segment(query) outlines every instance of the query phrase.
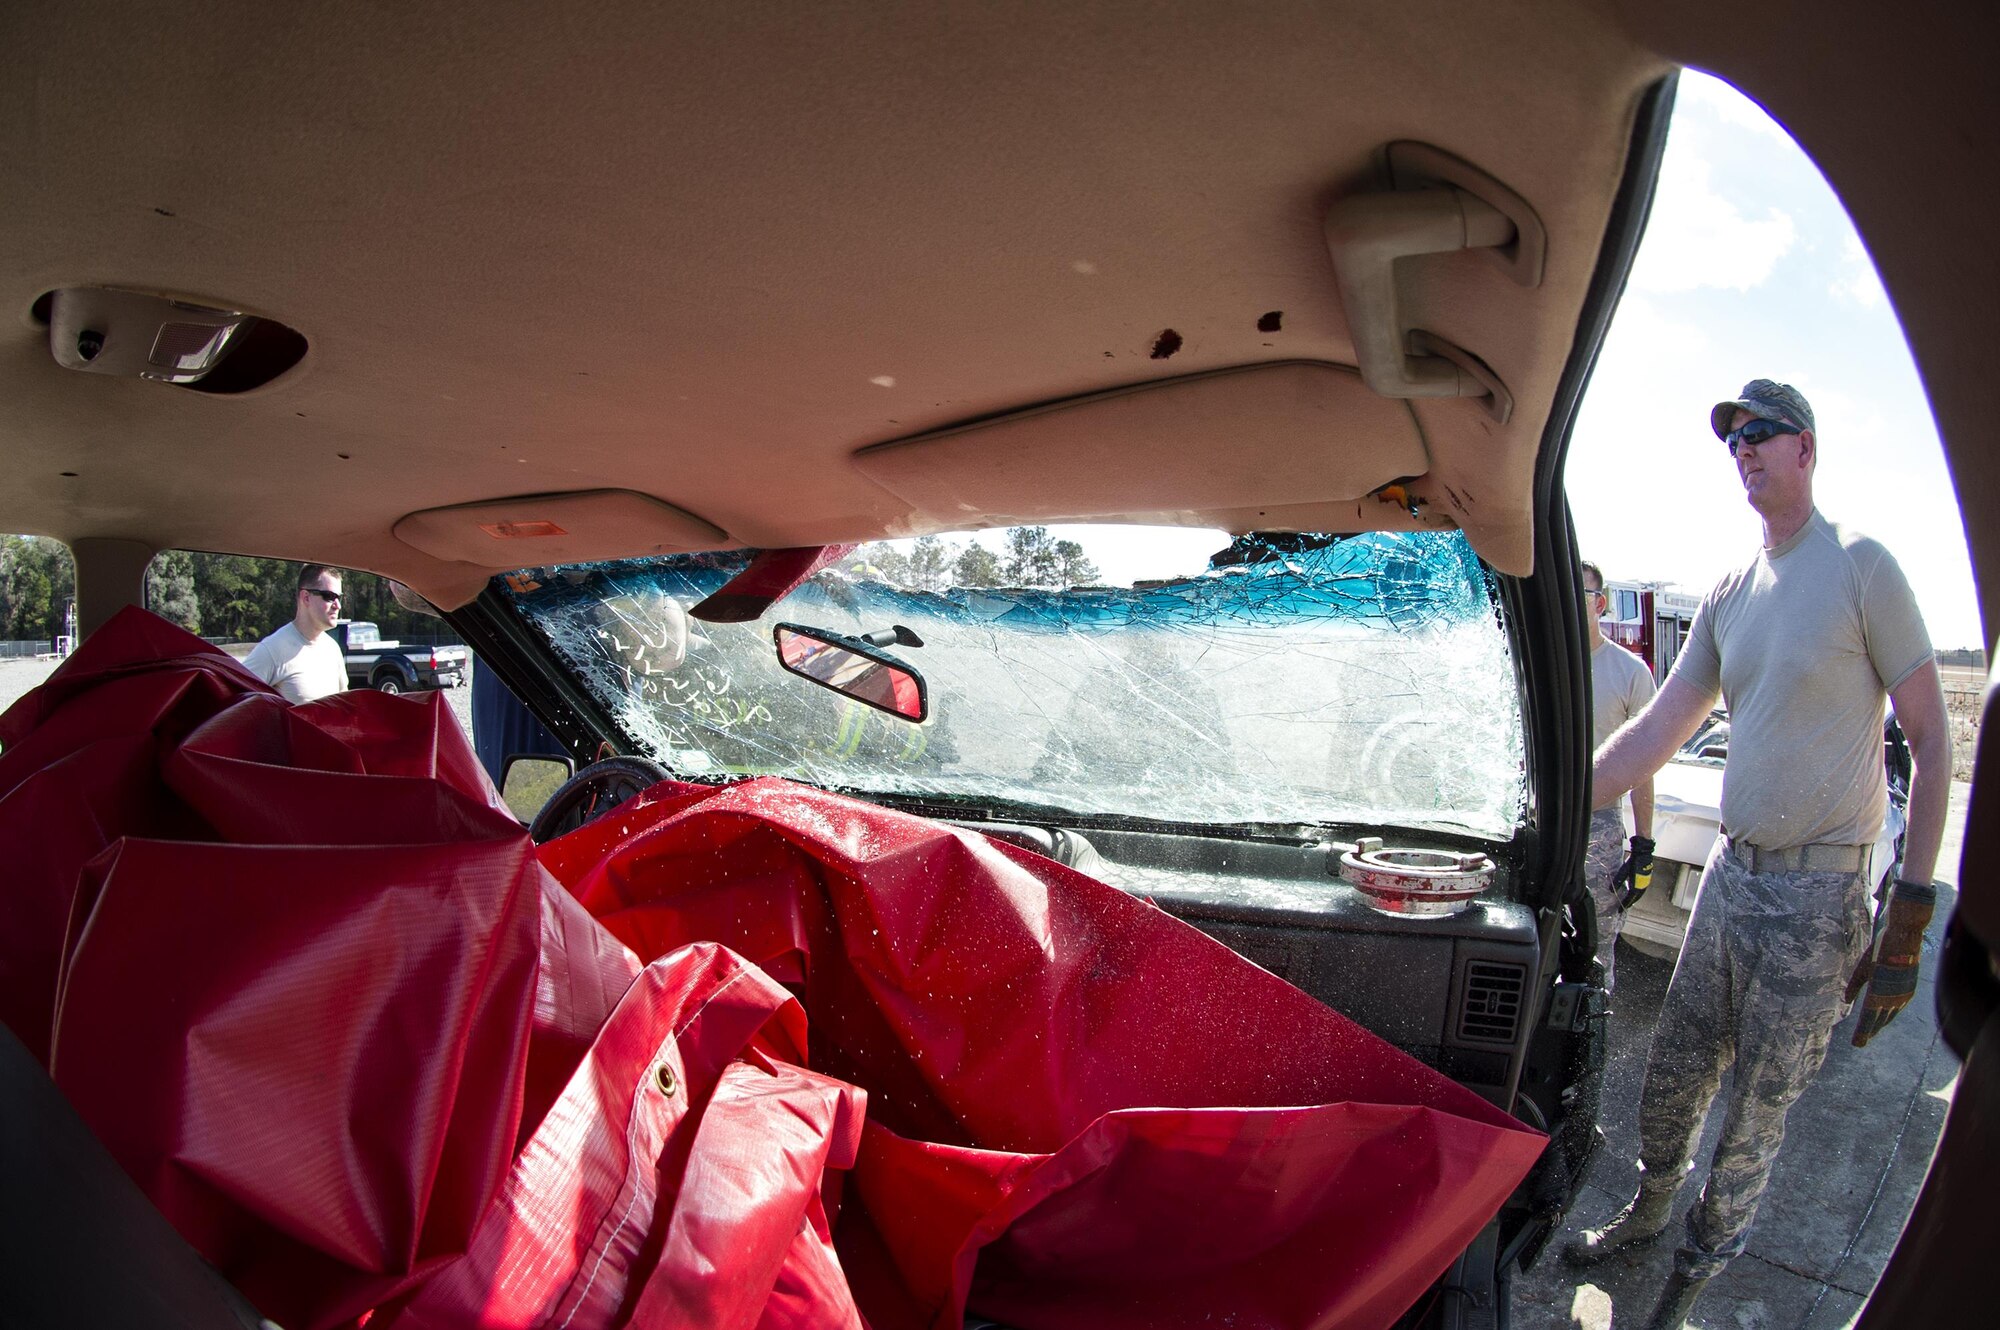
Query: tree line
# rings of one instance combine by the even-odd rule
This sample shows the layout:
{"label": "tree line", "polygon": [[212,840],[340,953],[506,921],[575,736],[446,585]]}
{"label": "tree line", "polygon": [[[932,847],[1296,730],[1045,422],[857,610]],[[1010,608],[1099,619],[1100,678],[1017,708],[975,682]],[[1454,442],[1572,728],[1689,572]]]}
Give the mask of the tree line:
{"label": "tree line", "polygon": [[952,587],[1064,587],[1096,584],[1102,575],[1079,542],[1052,539],[1046,526],[1007,527],[1000,553],[974,541],[950,542],[934,535],[917,538],[906,552],[886,541],[863,545],[842,565],[850,572],[921,590],[942,591]]}
{"label": "tree line", "polygon": [[[1006,528],[999,552],[975,541],[954,542],[935,536],[919,537],[904,550],[887,541],[863,545],[843,564],[849,572],[924,590],[941,591],[951,587],[1056,587],[1095,584],[1102,574],[1078,542],[1053,539],[1045,526]],[[288,560],[170,550],[158,554],[147,571],[147,608],[193,633],[235,641],[257,640],[293,617],[298,564]],[[70,550],[59,541],[31,536],[0,536],[0,640],[48,640],[66,632],[66,615],[76,593]],[[377,622],[386,637],[425,638],[440,628],[437,620],[408,611],[393,599],[386,579],[364,572],[344,572],[343,616]]]}
{"label": "tree line", "polygon": [[[298,562],[169,549],[154,558],[146,577],[147,608],[193,633],[235,641],[258,640],[294,616]],[[66,633],[66,614],[75,596],[74,565],[68,548],[57,540],[11,535],[0,538],[0,640],[42,640]],[[436,620],[407,610],[392,598],[387,580],[366,572],[343,572],[343,617],[378,622],[385,637],[427,637],[443,626]]]}

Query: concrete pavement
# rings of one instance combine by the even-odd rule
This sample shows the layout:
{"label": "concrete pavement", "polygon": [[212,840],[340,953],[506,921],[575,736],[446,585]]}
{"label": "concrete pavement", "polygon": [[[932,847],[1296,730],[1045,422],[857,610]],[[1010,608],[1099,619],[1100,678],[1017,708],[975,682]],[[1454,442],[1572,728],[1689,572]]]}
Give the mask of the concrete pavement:
{"label": "concrete pavement", "polygon": [[[1832,1330],[1852,1324],[1889,1258],[1924,1180],[1958,1073],[1958,1061],[1938,1036],[1933,979],[1939,940],[1957,892],[1941,890],[1937,915],[1926,941],[1923,975],[1916,998],[1900,1017],[1864,1049],[1851,1047],[1852,1014],[1838,1027],[1824,1069],[1788,1117],[1786,1139],[1744,1255],[1707,1286],[1689,1325],[1740,1330]],[[1608,1330],[1642,1326],[1671,1267],[1678,1223],[1652,1248],[1580,1272],[1560,1261],[1559,1244],[1614,1214],[1637,1189],[1637,1109],[1646,1051],[1672,966],[1621,943],[1601,1125],[1607,1138],[1563,1231],[1515,1286],[1513,1325],[1520,1330]],[[1955,787],[1938,877],[1956,887],[1968,785]],[[1696,1198],[1721,1120],[1712,1111],[1697,1154],[1698,1170],[1681,1192],[1677,1207],[1682,1214]]]}

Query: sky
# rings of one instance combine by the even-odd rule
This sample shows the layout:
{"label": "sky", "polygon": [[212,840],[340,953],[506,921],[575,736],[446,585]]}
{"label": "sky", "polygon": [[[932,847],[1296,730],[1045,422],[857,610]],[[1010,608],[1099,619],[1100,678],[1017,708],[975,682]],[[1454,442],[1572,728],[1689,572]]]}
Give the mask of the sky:
{"label": "sky", "polygon": [[[1822,449],[1814,490],[1822,513],[1884,542],[1914,587],[1935,647],[1978,647],[1983,643],[1960,513],[1927,402],[1901,330],[1867,253],[1834,193],[1801,148],[1753,102],[1722,82],[1689,70],[1681,79],[1655,203],[1633,273],[1583,401],[1565,476],[1583,556],[1601,564],[1610,580],[1660,582],[1697,595],[1755,555],[1762,537],[1724,446],[1708,429],[1708,410],[1753,378],[1769,377],[1798,386],[1814,406]],[[1058,537],[1081,538],[1109,582],[1197,573],[1228,537],[1208,531],[1131,531],[1118,537],[1098,528],[1055,528]]]}
{"label": "sky", "polygon": [[1961,516],[1924,392],[1895,315],[1852,223],[1810,159],[1758,106],[1723,82],[1689,71],[1681,79],[1655,203],[1632,276],[1585,397],[1569,453],[1566,481],[1581,550],[1613,580],[1662,581],[1698,595],[1754,555],[1762,536],[1723,444],[1708,429],[1708,409],[1753,378],[1769,377],[1798,386],[1814,407],[1821,450],[1813,488],[1821,513],[1883,541],[1915,588],[1934,646],[1981,646],[1982,638]]}

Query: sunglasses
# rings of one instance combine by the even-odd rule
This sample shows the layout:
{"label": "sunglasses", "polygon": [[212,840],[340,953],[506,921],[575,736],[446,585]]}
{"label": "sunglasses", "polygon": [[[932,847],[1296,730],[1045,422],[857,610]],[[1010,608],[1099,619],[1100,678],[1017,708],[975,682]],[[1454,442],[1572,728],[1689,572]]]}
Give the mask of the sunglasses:
{"label": "sunglasses", "polygon": [[331,591],[307,587],[299,589],[319,598],[329,604],[338,603],[342,598],[342,593],[338,591]]}
{"label": "sunglasses", "polygon": [[1752,420],[1726,434],[1724,440],[1732,457],[1736,456],[1741,445],[1757,446],[1777,436],[1800,433],[1800,428],[1780,422],[1761,418]]}

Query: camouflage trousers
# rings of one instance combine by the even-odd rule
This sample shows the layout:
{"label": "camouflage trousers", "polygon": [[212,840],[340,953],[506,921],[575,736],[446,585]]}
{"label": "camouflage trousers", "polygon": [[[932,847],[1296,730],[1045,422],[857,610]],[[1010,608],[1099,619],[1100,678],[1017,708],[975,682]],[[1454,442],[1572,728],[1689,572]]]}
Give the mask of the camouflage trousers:
{"label": "camouflage trousers", "polygon": [[1787,1113],[1823,1063],[1832,1030],[1844,1013],[1844,984],[1871,939],[1870,895],[1864,872],[1751,872],[1719,838],[1704,871],[1692,920],[1658,1020],[1647,1063],[1640,1113],[1642,1187],[1649,1191],[1680,1187],[1725,1071],[1734,1069],[1721,1133],[1700,1198],[1690,1211],[1676,1266],[1689,1277],[1710,1277],[1741,1252],[1782,1141]]}
{"label": "camouflage trousers", "polygon": [[1598,931],[1597,957],[1603,969],[1603,984],[1608,993],[1614,986],[1615,943],[1623,921],[1618,905],[1622,892],[1614,888],[1612,879],[1628,856],[1630,844],[1618,806],[1594,811],[1589,826],[1585,866],[1586,884],[1596,908]]}

